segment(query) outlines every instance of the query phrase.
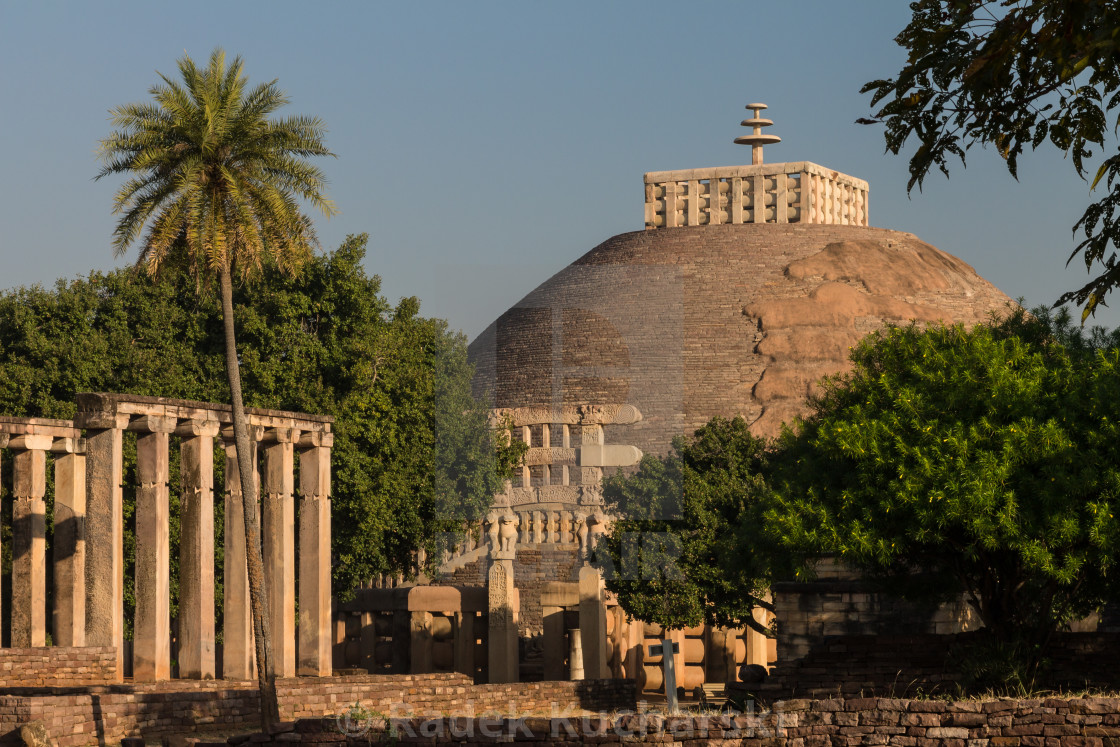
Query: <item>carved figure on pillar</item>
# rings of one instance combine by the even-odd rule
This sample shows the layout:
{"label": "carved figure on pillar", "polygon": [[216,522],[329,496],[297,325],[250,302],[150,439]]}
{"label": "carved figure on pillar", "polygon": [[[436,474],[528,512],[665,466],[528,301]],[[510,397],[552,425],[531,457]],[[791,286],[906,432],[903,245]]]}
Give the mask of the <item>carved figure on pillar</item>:
{"label": "carved figure on pillar", "polygon": [[586,513],[582,511],[578,511],[574,513],[574,530],[579,546],[580,557],[586,559],[589,554],[589,541],[588,518]]}
{"label": "carved figure on pillar", "polygon": [[588,554],[593,553],[597,546],[599,538],[609,529],[609,520],[605,513],[600,510],[596,510],[588,519],[589,529],[589,541]]}
{"label": "carved figure on pillar", "polygon": [[500,513],[495,510],[491,510],[487,515],[485,519],[485,528],[489,541],[490,555],[495,557],[500,550],[499,539],[499,521]]}
{"label": "carved figure on pillar", "polygon": [[517,539],[517,529],[519,522],[517,515],[510,513],[502,513],[499,519],[499,538],[500,550],[502,554],[511,554],[515,552],[515,547]]}

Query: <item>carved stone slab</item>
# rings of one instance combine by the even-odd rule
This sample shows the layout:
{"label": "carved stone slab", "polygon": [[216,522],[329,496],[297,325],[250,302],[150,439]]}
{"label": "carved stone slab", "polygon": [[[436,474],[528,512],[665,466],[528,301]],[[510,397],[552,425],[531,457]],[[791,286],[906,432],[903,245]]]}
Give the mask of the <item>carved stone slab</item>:
{"label": "carved stone slab", "polygon": [[495,426],[508,418],[515,427],[548,423],[573,425],[586,424],[632,424],[640,421],[643,417],[637,408],[628,404],[614,404],[610,405],[595,405],[565,406],[558,408],[535,407],[513,408],[500,408],[491,411],[491,423]]}

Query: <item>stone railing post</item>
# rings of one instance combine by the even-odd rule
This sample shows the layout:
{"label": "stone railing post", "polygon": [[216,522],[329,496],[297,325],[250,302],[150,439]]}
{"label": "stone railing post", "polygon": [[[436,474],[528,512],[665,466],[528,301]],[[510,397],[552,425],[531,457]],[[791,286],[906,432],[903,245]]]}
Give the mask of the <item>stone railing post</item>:
{"label": "stone railing post", "polygon": [[215,648],[214,578],[214,438],[218,435],[219,425],[215,420],[191,420],[180,423],[175,433],[182,438],[180,467],[182,491],[180,515],[180,536],[179,666],[180,678],[211,679],[216,676]]}
{"label": "stone railing post", "polygon": [[430,611],[420,610],[411,612],[410,627],[410,674],[425,674],[433,671],[432,647],[433,641],[433,616]]}
{"label": "stone railing post", "polygon": [[53,438],[48,435],[26,435],[13,437],[9,442],[9,448],[13,450],[13,499],[11,643],[13,647],[40,647],[46,645],[46,522],[45,518],[46,454],[53,444]]}
{"label": "stone railing post", "polygon": [[174,417],[144,416],[133,421],[128,428],[137,432],[136,552],[135,565],[135,594],[136,598],[133,657],[133,678],[138,681],[164,680],[170,678],[170,549],[169,526],[169,439],[177,424]]}
{"label": "stone railing post", "polygon": [[296,619],[294,475],[294,444],[299,438],[299,431],[292,428],[272,428],[265,432],[261,498],[262,502],[262,533],[265,579],[268,589],[275,672],[278,677],[296,677]]}
{"label": "stone railing post", "polygon": [[123,593],[124,571],[123,548],[122,463],[123,433],[129,422],[127,414],[79,412],[75,420],[76,427],[86,429],[86,571],[85,575],[86,611],[86,646],[113,646],[116,650],[116,671],[123,674]]}
{"label": "stone railing post", "polygon": [[[581,418],[580,431],[581,465],[586,462],[582,452],[590,452],[601,448],[604,444],[604,434],[602,425],[585,416]],[[599,486],[602,481],[602,469],[598,466],[581,466],[581,486]]]}
{"label": "stone railing post", "polygon": [[330,627],[331,620],[330,505],[330,461],[333,434],[308,432],[302,435],[299,441],[300,450],[299,575],[299,651],[297,673],[306,676],[329,676],[331,672]]}
{"label": "stone railing post", "polygon": [[86,458],[83,446],[76,438],[57,439],[52,449],[55,453],[55,488],[53,545],[54,565],[54,606],[52,618],[53,639],[56,646],[75,647],[85,646],[85,577]]}
{"label": "stone railing post", "polygon": [[[769,640],[765,635],[750,627],[745,628],[746,658],[744,663],[768,667],[768,656]],[[752,618],[759,624],[766,627],[769,623],[767,610],[757,606],[752,609]],[[772,601],[771,595],[767,592],[766,601]]]}

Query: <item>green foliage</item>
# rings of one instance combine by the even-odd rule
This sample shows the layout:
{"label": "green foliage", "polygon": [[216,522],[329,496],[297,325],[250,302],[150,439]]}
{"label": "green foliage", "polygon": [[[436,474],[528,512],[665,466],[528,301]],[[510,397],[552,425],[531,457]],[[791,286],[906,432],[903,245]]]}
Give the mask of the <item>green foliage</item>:
{"label": "green foliage", "polygon": [[767,491],[761,472],[766,464],[765,442],[751,435],[741,417],[730,421],[716,418],[688,438],[677,438],[668,457],[644,456],[637,472],[629,477],[618,473],[605,481],[604,495],[619,518],[600,544],[598,564],[607,570],[607,585],[630,615],[671,628],[699,625],[703,620],[720,625],[761,627],[751,615],[755,607],[771,608],[764,598],[777,552],[763,553],[751,545],[757,534],[759,511]]}
{"label": "green foliage", "polygon": [[670,456],[644,458],[636,474],[608,478],[604,492],[620,518],[602,544],[598,564],[609,572],[608,585],[629,614],[673,628],[701,623],[747,625],[772,581],[810,580],[816,559],[832,554],[890,592],[926,603],[965,597],[987,629],[958,653],[973,687],[1030,688],[1052,633],[1117,596],[1120,544],[1120,335],[1075,327],[1065,311],[1053,316],[1044,308],[1029,315],[1020,310],[986,326],[889,327],[866,338],[852,352],[853,371],[828,381],[807,416],[770,445],[751,436],[744,421],[714,419],[690,438],[677,440]]}
{"label": "green foliage", "polygon": [[873,93],[874,119],[860,122],[886,122],[886,149],[898,155],[913,135],[918,144],[910,159],[910,188],[920,184],[934,166],[948,175],[948,162],[955,156],[964,164],[965,152],[975,144],[996,146],[1012,175],[1016,175],[1018,158],[1026,148],[1036,149],[1047,141],[1070,157],[1078,175],[1088,178],[1086,160],[1093,156],[1094,145],[1107,155],[1093,178],[1093,188],[1103,183],[1108,192],[1088,206],[1073,230],[1084,235],[1069,259],[1080,253],[1089,271],[1101,264],[1100,273],[1081,288],[1063,295],[1059,302],[1077,301],[1086,318],[1120,281],[1115,249],[1120,233],[1120,157],[1108,125],[1120,102],[1120,7],[1106,0],[919,0],[911,3],[912,20],[895,41],[908,52],[907,62],[895,78],[867,82],[862,91]]}
{"label": "green foliage", "polygon": [[1030,318],[1020,311],[995,326],[889,328],[869,336],[852,352],[853,372],[830,382],[803,424],[782,434],[770,477],[775,497],[765,513],[766,527],[800,554],[832,553],[911,598],[965,595],[995,639],[1027,647],[1043,646],[1051,632],[1094,609],[1116,591],[1120,495],[1120,350],[1094,348],[1093,340],[1071,330],[1068,319]]}
{"label": "green foliage", "polygon": [[949,659],[952,670],[961,674],[957,684],[964,694],[990,694],[994,696],[1026,698],[1037,692],[1039,679],[1050,662],[1043,658],[1043,650],[1040,645],[1014,640],[1003,640],[979,630],[976,634],[961,637],[950,649]]}
{"label": "green foliage", "polygon": [[[416,547],[435,547],[441,532],[482,515],[518,450],[494,445],[486,420],[487,411],[471,398],[465,338],[448,330],[444,321],[420,317],[418,300],[408,297],[393,307],[380,294],[380,280],[363,271],[366,236],[349,238],[336,252],[313,258],[297,278],[271,268],[234,291],[247,405],[333,415],[336,419],[333,464],[334,585],[337,592],[346,595],[359,581],[380,573],[412,573]],[[186,269],[169,265],[155,278],[132,268],[56,284],[55,289],[23,288],[0,295],[0,414],[68,418],[74,414],[74,395],[81,391],[106,391],[228,402],[221,320],[214,295],[199,292],[197,282]],[[126,512],[132,516],[134,441],[126,442]],[[178,525],[172,523],[173,564],[177,562]],[[177,500],[178,478],[172,472],[172,502]],[[219,459],[216,485],[222,485]]]}

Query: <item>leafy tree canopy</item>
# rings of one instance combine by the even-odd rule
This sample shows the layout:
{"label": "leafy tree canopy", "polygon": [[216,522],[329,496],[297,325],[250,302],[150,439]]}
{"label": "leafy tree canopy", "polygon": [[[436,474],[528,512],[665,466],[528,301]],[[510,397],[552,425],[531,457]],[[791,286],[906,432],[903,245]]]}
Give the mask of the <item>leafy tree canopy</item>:
{"label": "leafy tree canopy", "polygon": [[749,626],[772,581],[811,580],[817,559],[831,554],[889,591],[926,602],[965,597],[996,639],[1014,643],[1035,664],[1050,634],[1120,593],[1120,335],[1074,327],[1065,311],[1052,318],[1044,308],[1029,315],[1020,310],[990,325],[887,328],[866,338],[852,353],[853,371],[828,381],[807,417],[770,444],[752,437],[743,421],[714,419],[691,437],[678,439],[668,457],[645,456],[636,474],[609,477],[604,492],[621,518],[601,545],[599,564],[609,572],[608,586],[630,614],[674,628],[701,622]]}
{"label": "leafy tree canopy", "polygon": [[678,436],[668,457],[644,456],[635,475],[617,474],[606,479],[603,494],[618,518],[599,546],[598,564],[606,570],[607,585],[630,615],[671,628],[694,626],[706,621],[717,625],[748,626],[764,629],[751,613],[757,608],[770,609],[766,590],[781,553],[772,545],[768,554],[754,543],[767,486],[761,475],[767,461],[766,442],[751,435],[743,419],[727,420],[716,418],[688,438]]}
{"label": "leafy tree canopy", "polygon": [[909,596],[965,596],[987,628],[999,638],[1042,646],[1052,631],[1100,606],[1104,599],[1120,590],[1117,563],[1120,533],[1120,349],[1096,346],[1116,339],[1071,331],[1068,316],[1032,318],[1019,310],[997,325],[889,328],[869,336],[852,352],[853,372],[829,383],[805,422],[781,435],[770,476],[773,498],[763,517],[767,529],[803,555],[831,553]]}
{"label": "leafy tree canopy", "polygon": [[1083,321],[1120,282],[1120,270],[1115,251],[1120,230],[1120,157],[1109,121],[1120,103],[1120,7],[1109,0],[917,0],[911,3],[912,20],[895,41],[909,52],[907,62],[895,78],[871,81],[862,90],[873,94],[874,119],[860,119],[865,123],[885,121],[887,150],[898,155],[912,136],[918,141],[909,163],[911,190],[935,167],[948,175],[948,161],[957,156],[964,164],[965,152],[975,144],[995,146],[1015,176],[1019,157],[1028,146],[1034,150],[1047,141],[1070,157],[1079,175],[1088,177],[1086,162],[1097,148],[1107,155],[1093,177],[1093,188],[1103,184],[1106,192],[1088,207],[1073,229],[1083,235],[1069,259],[1080,253],[1090,273],[1096,265],[1099,273],[1081,288],[1064,294],[1057,303],[1074,301],[1083,307]]}
{"label": "leafy tree canopy", "polygon": [[[236,288],[234,297],[247,405],[333,415],[336,419],[333,458],[334,590],[347,595],[360,581],[380,573],[413,572],[416,547],[428,547],[435,559],[441,533],[482,517],[517,451],[492,445],[485,408],[471,398],[465,339],[440,320],[421,317],[417,299],[407,297],[393,307],[380,293],[380,280],[363,271],[366,235],[350,237],[337,251],[312,258],[295,278],[266,265],[258,277]],[[0,414],[72,418],[77,391],[110,391],[214,401],[228,401],[221,319],[214,294],[199,293],[198,282],[187,267],[168,264],[155,279],[134,268],[58,282],[53,289],[22,288],[0,295]]]}

